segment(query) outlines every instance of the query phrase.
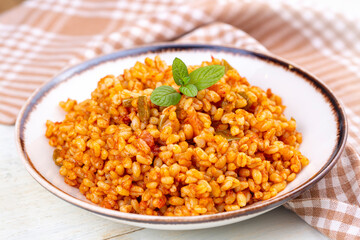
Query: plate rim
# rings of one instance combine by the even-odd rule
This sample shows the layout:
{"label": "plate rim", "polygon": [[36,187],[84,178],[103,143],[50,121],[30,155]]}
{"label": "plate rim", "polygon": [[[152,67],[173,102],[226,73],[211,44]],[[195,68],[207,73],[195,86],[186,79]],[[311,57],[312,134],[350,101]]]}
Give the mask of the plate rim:
{"label": "plate rim", "polygon": [[[47,190],[59,198],[79,207],[94,213],[119,220],[149,224],[198,224],[232,219],[247,216],[280,206],[303,193],[325,176],[336,163],[344,149],[348,133],[348,126],[347,119],[344,108],[340,100],[335,95],[321,80],[290,61],[274,55],[270,53],[266,53],[238,48],[206,44],[166,44],[155,44],[121,50],[85,61],[62,71],[40,87],[31,95],[21,109],[17,118],[15,128],[15,137],[17,148],[23,163],[30,174],[35,180]],[[167,52],[170,50],[176,51],[187,50],[200,50],[231,53],[238,55],[253,57],[284,68],[289,71],[298,75],[303,79],[311,83],[314,88],[322,94],[332,108],[337,122],[337,141],[331,155],[323,167],[303,184],[297,187],[291,191],[277,198],[272,198],[266,201],[265,205],[254,206],[250,206],[244,209],[208,215],[175,217],[163,216],[153,216],[130,213],[126,213],[101,207],[74,197],[54,185],[38,172],[27,153],[25,148],[24,133],[24,128],[33,108],[41,99],[47,95],[47,92],[74,75],[103,63],[127,57],[132,57],[148,53],[156,53]]]}

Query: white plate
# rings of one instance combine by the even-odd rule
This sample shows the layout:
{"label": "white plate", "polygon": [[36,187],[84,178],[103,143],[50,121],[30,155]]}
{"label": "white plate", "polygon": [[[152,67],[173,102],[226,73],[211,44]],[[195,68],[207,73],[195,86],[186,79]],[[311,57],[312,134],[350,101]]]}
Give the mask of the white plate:
{"label": "white plate", "polygon": [[[217,46],[203,45],[158,45],[126,50],[103,56],[83,63],[67,70],[53,79],[33,94],[21,111],[17,120],[16,129],[18,150],[29,173],[45,188],[62,199],[101,216],[120,222],[142,227],[161,229],[195,229],[219,226],[245,220],[266,212],[285,203],[300,194],[322,178],[334,165],[344,148],[347,135],[347,124],[343,108],[330,90],[317,78],[295,66],[278,58],[244,50]],[[255,85],[264,89],[271,88],[274,93],[282,97],[283,103],[287,106],[285,114],[288,118],[293,117],[297,120],[297,130],[303,134],[303,142],[299,150],[310,159],[310,165],[303,169],[294,181],[289,183],[285,190],[279,193],[276,197],[250,205],[236,211],[215,214],[190,217],[174,217],[150,216],[128,213],[102,208],[90,202],[77,189],[65,184],[62,176],[58,173],[59,169],[52,161],[53,148],[49,146],[48,140],[44,135],[46,129],[45,124],[46,120],[59,121],[63,120],[65,114],[58,106],[59,101],[71,98],[80,101],[90,97],[90,93],[96,88],[98,80],[108,74],[119,75],[125,69],[134,65],[136,61],[142,61],[147,57],[153,57],[158,55],[170,65],[175,56],[180,58],[189,65],[198,64],[213,57],[226,59],[243,76],[247,78],[251,85]]]}

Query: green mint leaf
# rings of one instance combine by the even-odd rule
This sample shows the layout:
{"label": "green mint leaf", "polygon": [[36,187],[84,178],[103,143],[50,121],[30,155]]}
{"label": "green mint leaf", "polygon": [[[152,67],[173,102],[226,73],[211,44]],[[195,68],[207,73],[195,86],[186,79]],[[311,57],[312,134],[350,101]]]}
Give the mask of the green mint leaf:
{"label": "green mint leaf", "polygon": [[180,86],[186,84],[184,80],[185,78],[189,77],[189,74],[186,66],[184,62],[178,58],[175,58],[172,65],[172,71],[174,80],[176,84]]}
{"label": "green mint leaf", "polygon": [[166,106],[175,105],[179,102],[181,98],[181,94],[176,91],[173,87],[167,86],[160,86],[153,91],[150,97],[151,102],[159,106]]}
{"label": "green mint leaf", "polygon": [[186,76],[188,77],[184,77],[183,80],[183,85],[187,85],[190,80],[190,76]]}
{"label": "green mint leaf", "polygon": [[225,67],[220,65],[211,65],[209,66],[201,67],[197,69],[190,73],[190,79],[189,84],[193,84],[197,87],[198,91],[205,89],[213,85],[219,81],[223,76],[225,73]]}
{"label": "green mint leaf", "polygon": [[197,95],[198,91],[196,86],[192,84],[189,84],[185,86],[181,86],[179,90],[180,90],[181,93],[190,97],[195,97]]}

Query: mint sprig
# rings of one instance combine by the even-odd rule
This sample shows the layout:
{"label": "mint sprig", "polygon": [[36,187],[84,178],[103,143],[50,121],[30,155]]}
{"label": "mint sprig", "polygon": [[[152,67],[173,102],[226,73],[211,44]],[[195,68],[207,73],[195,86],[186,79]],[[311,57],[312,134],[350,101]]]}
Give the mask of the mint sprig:
{"label": "mint sprig", "polygon": [[218,82],[225,73],[225,67],[220,65],[209,65],[211,66],[207,66],[199,68],[190,73],[190,79],[191,79],[188,84],[194,84],[198,90],[199,91],[207,88],[213,85]]}
{"label": "mint sprig", "polygon": [[[191,97],[195,97],[199,91],[207,88],[213,85],[219,81],[225,73],[225,67],[220,65],[212,65],[198,68],[189,74],[186,66],[184,62],[179,58],[175,58],[172,65],[172,71],[174,80],[176,84],[180,86],[180,92],[185,95]],[[173,87],[169,86],[160,86],[153,91],[150,98],[151,102],[159,106],[167,106],[174,105],[178,104],[181,98],[181,94],[174,89]]]}
{"label": "mint sprig", "polygon": [[180,101],[181,97],[180,93],[177,92],[173,87],[169,86],[162,86],[155,88],[150,97],[151,102],[159,106],[166,106],[175,105]]}
{"label": "mint sprig", "polygon": [[198,90],[196,86],[192,84],[188,84],[185,86],[181,86],[179,90],[181,90],[179,91],[185,95],[192,97],[195,97],[197,94]]}
{"label": "mint sprig", "polygon": [[189,82],[188,81],[190,80],[188,71],[186,66],[184,62],[178,58],[173,59],[172,70],[174,80],[177,85],[181,86],[186,84],[185,81]]}

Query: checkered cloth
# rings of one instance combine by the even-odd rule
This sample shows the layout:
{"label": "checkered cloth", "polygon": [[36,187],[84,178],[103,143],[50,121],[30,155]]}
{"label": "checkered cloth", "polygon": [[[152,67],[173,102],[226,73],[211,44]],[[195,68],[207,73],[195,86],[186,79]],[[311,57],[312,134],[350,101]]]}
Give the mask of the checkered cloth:
{"label": "checkered cloth", "polygon": [[232,1],[182,0],[105,1],[83,0],[28,0],[19,7],[0,15],[0,123],[13,124],[18,111],[30,94],[43,83],[65,68],[90,58],[117,50],[149,43],[170,41],[206,43],[224,45],[261,51],[267,51],[292,61],[312,72],[325,82],[344,103],[349,121],[349,140],[345,151],[338,163],[325,178],[309,191],[285,205],[312,226],[333,239],[360,239],[360,159],[357,153],[360,149],[360,29],[359,18],[351,18],[318,6],[312,1],[268,1],[262,0],[248,1],[244,0]]}

